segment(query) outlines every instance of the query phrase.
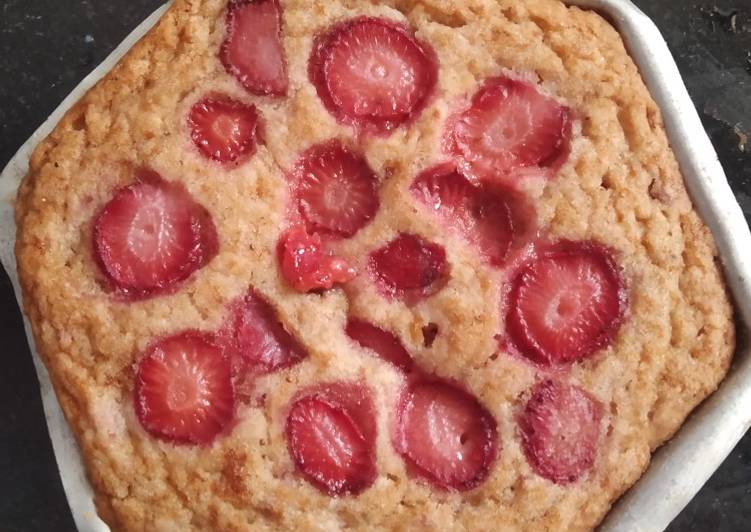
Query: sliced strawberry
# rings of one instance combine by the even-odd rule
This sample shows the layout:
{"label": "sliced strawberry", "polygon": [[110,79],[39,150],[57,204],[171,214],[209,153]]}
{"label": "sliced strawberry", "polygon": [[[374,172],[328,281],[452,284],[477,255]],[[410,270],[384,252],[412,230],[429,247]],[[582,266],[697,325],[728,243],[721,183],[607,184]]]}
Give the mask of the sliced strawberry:
{"label": "sliced strawberry", "polygon": [[288,86],[287,66],[281,36],[281,9],[278,0],[231,0],[228,5],[226,19],[227,35],[221,47],[220,58],[228,73],[234,76],[250,92],[257,95],[270,95],[277,96],[286,94]]}
{"label": "sliced strawberry", "polygon": [[267,373],[292,366],[307,357],[307,352],[302,346],[284,327],[280,321],[275,310],[261,294],[251,288],[243,299],[234,307],[229,328],[230,342],[237,355],[236,365],[241,369],[254,373]]}
{"label": "sliced strawberry", "polygon": [[349,237],[353,235],[373,218],[379,206],[377,179],[364,157],[351,151],[335,139],[315,146],[307,150],[297,162],[293,176],[294,195],[299,210],[310,232],[317,231],[336,237]]}
{"label": "sliced strawberry", "polygon": [[464,172],[476,179],[492,179],[513,180],[529,173],[525,169],[536,168],[553,171],[560,167],[568,156],[571,127],[570,111],[554,100],[541,94],[534,85],[502,77],[487,80],[473,98],[470,107],[449,120],[446,141],[447,151],[458,159]]}
{"label": "sliced strawberry", "polygon": [[283,276],[294,289],[300,292],[331,289],[335,284],[347,283],[356,276],[356,272],[345,260],[324,251],[322,240],[318,234],[309,235],[303,226],[295,226],[284,234],[280,240],[280,262]]}
{"label": "sliced strawberry", "polygon": [[361,385],[342,383],[326,384],[315,391],[303,393],[293,404],[288,415],[286,427],[289,451],[300,473],[318,489],[331,496],[357,495],[372,485],[377,474],[375,460],[375,442],[376,432],[374,420],[375,414],[369,392]]}
{"label": "sliced strawberry", "polygon": [[572,363],[589,356],[610,342],[621,325],[627,305],[625,284],[611,251],[598,243],[563,241],[537,251],[536,256],[519,269],[511,283],[507,314],[507,331],[513,346],[523,355],[540,364],[547,365],[560,365]]}
{"label": "sliced strawberry", "polygon": [[421,173],[412,184],[410,188],[414,197],[427,207],[448,225],[465,235],[470,235],[476,224],[474,213],[479,189],[473,185],[457,171],[454,163],[444,163],[428,169]]}
{"label": "sliced strawberry", "polygon": [[417,300],[431,295],[439,290],[445,283],[448,272],[448,267],[444,248],[436,244],[427,241],[416,235],[401,233],[399,236],[383,247],[371,252],[369,259],[369,268],[374,278],[384,294],[390,297],[397,297],[410,300]]}
{"label": "sliced strawberry", "polygon": [[602,416],[602,406],[596,399],[580,388],[550,380],[546,380],[536,386],[519,420],[524,452],[531,466],[540,476],[559,484],[573,483],[592,468],[595,460]]}
{"label": "sliced strawberry", "polygon": [[192,106],[188,119],[191,130],[191,137],[196,146],[205,157],[223,163],[234,163],[255,153],[257,140],[259,115],[255,107],[224,96],[207,96]]}
{"label": "sliced strawberry", "polygon": [[94,249],[99,263],[106,274],[122,294],[135,298],[144,297],[166,292],[209,262],[218,253],[218,236],[210,215],[204,207],[193,200],[188,192],[180,184],[163,181],[155,172],[145,170],[140,172],[138,182],[118,190],[113,198],[103,207],[94,220]]}
{"label": "sliced strawberry", "polygon": [[153,436],[169,442],[197,444],[208,444],[224,429],[233,418],[235,401],[231,375],[231,365],[229,359],[210,335],[196,332],[185,332],[152,344],[138,364],[135,379],[135,407],[137,416],[144,429]]}
{"label": "sliced strawberry", "polygon": [[354,340],[362,347],[374,352],[378,357],[392,364],[401,370],[407,373],[412,370],[413,362],[412,358],[399,339],[391,333],[367,322],[356,318],[350,318],[347,323],[346,328],[347,335]]}
{"label": "sliced strawberry", "polygon": [[427,170],[417,177],[410,188],[414,196],[434,213],[449,227],[455,230],[476,246],[488,262],[495,266],[502,266],[513,246],[524,241],[533,233],[536,217],[533,207],[520,193],[509,188],[496,184],[485,183],[481,185],[474,185],[459,173],[453,164],[442,164]]}
{"label": "sliced strawberry", "polygon": [[495,266],[501,266],[508,255],[515,238],[523,234],[522,230],[516,226],[511,207],[512,196],[499,190],[494,191],[485,187],[479,191],[474,204],[473,215],[476,223],[473,230],[469,236],[470,241],[474,242],[488,261]]}
{"label": "sliced strawberry", "polygon": [[354,125],[372,133],[384,134],[413,118],[424,106],[436,83],[437,77],[437,61],[431,48],[415,39],[407,28],[397,23],[379,18],[359,17],[336,25],[316,41],[309,65],[309,76],[326,108],[341,122]]}
{"label": "sliced strawberry", "polygon": [[419,382],[405,391],[401,399],[397,417],[395,444],[397,450],[418,475],[427,479],[441,489],[462,491],[474,488],[486,478],[497,451],[496,423],[491,414],[470,394],[446,382]]}

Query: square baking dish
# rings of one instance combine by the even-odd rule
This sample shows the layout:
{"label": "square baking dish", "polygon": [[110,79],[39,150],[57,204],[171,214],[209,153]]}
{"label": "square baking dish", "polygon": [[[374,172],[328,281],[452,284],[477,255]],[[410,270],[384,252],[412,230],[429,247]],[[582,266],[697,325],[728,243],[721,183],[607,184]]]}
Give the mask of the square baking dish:
{"label": "square baking dish", "polygon": [[[712,232],[721,256],[727,283],[735,303],[739,342],[732,367],[719,389],[696,410],[673,438],[654,454],[649,468],[637,483],[617,502],[600,527],[604,531],[659,531],[664,529],[686,505],[732,450],[751,424],[751,356],[745,341],[751,320],[751,248],[751,234],[666,43],[654,23],[628,0],[563,0],[568,4],[594,10],[607,18],[621,34],[653,97],[663,113],[666,130],[696,209]],[[19,301],[21,296],[13,250],[15,239],[13,204],[17,188],[27,171],[29,158],[36,144],[47,136],[70,107],[117,63],[120,58],[157,22],[166,9],[166,4],[153,13],[116,48],[109,57],[81,82],[19,150],[0,175],[0,260],[8,273]],[[28,322],[24,316],[25,328],[38,376],[48,427],[65,492],[77,527],[82,532],[103,532],[109,529],[98,517],[93,502],[93,496],[76,443],[61,411],[45,368],[36,352]]]}

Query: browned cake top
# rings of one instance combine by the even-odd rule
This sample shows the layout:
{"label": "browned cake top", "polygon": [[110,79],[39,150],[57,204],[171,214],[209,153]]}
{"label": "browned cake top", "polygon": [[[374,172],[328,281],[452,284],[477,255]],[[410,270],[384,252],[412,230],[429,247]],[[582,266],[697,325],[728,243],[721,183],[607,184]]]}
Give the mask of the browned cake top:
{"label": "browned cake top", "polygon": [[674,433],[691,410],[716,387],[726,372],[734,344],[732,316],[710,234],[691,207],[659,113],[616,31],[598,15],[551,0],[392,0],[375,3],[351,0],[176,0],[155,28],[70,111],[34,154],[17,202],[17,256],[26,312],[65,413],[82,449],[100,514],[115,529],[220,530],[263,529],[591,529],[647,466],[651,451]]}

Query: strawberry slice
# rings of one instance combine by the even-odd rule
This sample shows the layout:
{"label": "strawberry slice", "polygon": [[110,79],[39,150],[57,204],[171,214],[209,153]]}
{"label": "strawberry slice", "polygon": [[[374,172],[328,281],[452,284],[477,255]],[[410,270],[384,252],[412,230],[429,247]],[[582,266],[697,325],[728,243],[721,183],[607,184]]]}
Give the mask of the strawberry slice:
{"label": "strawberry slice", "polygon": [[393,334],[367,322],[356,318],[349,318],[346,327],[346,334],[355,341],[362,347],[371,351],[377,356],[383,360],[392,364],[403,372],[408,373],[412,370],[413,364],[412,358],[399,339]]}
{"label": "strawberry slice", "polygon": [[263,374],[292,366],[307,357],[307,352],[302,346],[284,327],[280,321],[275,310],[261,294],[252,288],[235,307],[231,317],[228,334],[233,350],[236,354],[235,361],[238,372],[247,371],[254,374]]}
{"label": "strawberry slice", "polygon": [[454,163],[444,163],[428,169],[419,174],[410,187],[413,196],[448,225],[456,229],[462,234],[468,235],[475,227],[474,207],[479,190],[457,171]]}
{"label": "strawberry slice", "polygon": [[318,231],[334,237],[350,237],[368,223],[374,216],[379,206],[377,179],[364,157],[349,150],[337,139],[313,146],[307,150],[297,162],[293,174],[294,195],[299,211],[306,223],[309,232]]}
{"label": "strawberry slice", "polygon": [[445,284],[448,273],[448,267],[444,248],[436,244],[427,241],[416,235],[401,233],[399,236],[383,247],[371,252],[369,259],[369,268],[372,275],[384,294],[389,297],[396,297],[408,300],[419,300],[435,293]]}
{"label": "strawberry slice", "polygon": [[353,125],[371,133],[385,134],[415,117],[424,106],[436,83],[437,77],[437,61],[431,48],[417,40],[407,28],[397,23],[380,18],[359,17],[336,25],[316,41],[309,65],[309,76],[326,108],[341,122]]}
{"label": "strawberry slice", "polygon": [[541,94],[534,85],[503,77],[488,79],[472,99],[470,107],[450,119],[446,136],[446,151],[456,157],[463,172],[476,179],[500,179],[512,182],[528,174],[524,169],[537,168],[550,177],[563,163],[568,156],[571,133],[570,110],[554,100]]}
{"label": "strawberry slice", "polygon": [[[469,236],[469,240],[475,244],[488,262],[494,266],[502,266],[510,251],[516,237],[527,233],[519,228],[512,209],[513,194],[499,189],[493,190],[486,186],[481,189],[475,199],[472,212],[475,222],[473,230]],[[525,223],[531,223],[531,220],[524,220]]]}
{"label": "strawberry slice", "polygon": [[98,213],[93,224],[94,250],[100,266],[119,292],[128,297],[141,298],[167,292],[177,284],[208,263],[218,253],[218,237],[211,216],[203,206],[194,201],[188,192],[179,184],[165,181],[153,171],[141,170],[138,182],[117,191],[114,197]]}
{"label": "strawberry slice", "polygon": [[229,359],[215,341],[212,335],[189,331],[162,340],[150,346],[138,364],[135,379],[135,406],[137,417],[145,430],[155,437],[169,442],[188,444],[209,444],[233,419],[235,399],[231,377],[231,365]]}
{"label": "strawberry slice", "polygon": [[465,239],[474,244],[488,262],[495,267],[503,265],[513,245],[524,241],[534,231],[535,213],[529,202],[520,193],[499,185],[486,183],[477,186],[472,184],[458,172],[454,164],[442,164],[427,170],[418,176],[411,186],[411,191],[416,198],[427,207],[447,226],[463,235]]}
{"label": "strawberry slice", "polygon": [[523,355],[540,364],[558,366],[572,363],[589,356],[610,342],[622,323],[627,304],[625,283],[610,250],[598,243],[563,241],[537,251],[536,257],[521,267],[511,283],[507,314],[507,331],[513,347]]}
{"label": "strawberry slice", "polygon": [[592,468],[595,460],[602,415],[602,405],[587,392],[578,387],[550,380],[546,380],[537,385],[519,420],[522,438],[522,445],[528,461],[537,474],[558,484],[567,484],[575,481]]}
{"label": "strawberry slice", "polygon": [[257,95],[281,96],[286,94],[288,86],[288,79],[285,55],[281,37],[281,9],[278,0],[231,0],[228,5],[226,19],[227,35],[220,49],[220,58],[227,72],[233,76],[250,92]]}
{"label": "strawberry slice", "polygon": [[416,474],[428,480],[440,489],[462,491],[474,488],[486,478],[497,451],[496,423],[491,414],[470,394],[446,382],[417,382],[402,395],[397,416],[397,426],[395,438],[395,447]]}
{"label": "strawberry slice", "polygon": [[343,284],[348,282],[356,276],[356,272],[345,260],[324,251],[321,239],[318,234],[309,235],[303,226],[295,226],[283,235],[279,243],[280,261],[282,273],[286,281],[296,290],[300,292],[331,289],[335,284]]}
{"label": "strawberry slice", "polygon": [[224,96],[208,96],[196,103],[191,109],[188,119],[192,141],[205,157],[223,163],[234,163],[255,153],[257,140],[259,115],[255,107]]}
{"label": "strawberry slice", "polygon": [[330,496],[357,495],[372,485],[377,473],[375,461],[375,445],[376,431],[374,422],[375,414],[369,392],[361,385],[345,383],[332,383],[321,386],[318,390],[303,393],[293,404],[288,415],[286,429],[289,451],[300,473],[317,488]]}

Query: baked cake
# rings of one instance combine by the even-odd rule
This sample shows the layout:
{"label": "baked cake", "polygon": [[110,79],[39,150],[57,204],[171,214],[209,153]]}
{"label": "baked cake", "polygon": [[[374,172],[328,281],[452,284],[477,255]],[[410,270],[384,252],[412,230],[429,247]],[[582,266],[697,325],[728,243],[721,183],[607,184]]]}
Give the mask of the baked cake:
{"label": "baked cake", "polygon": [[176,0],[160,21],[101,82],[79,101],[35,152],[17,199],[17,252],[26,310],[60,402],[80,445],[101,517],[115,530],[314,530],[365,529],[444,530],[591,530],[648,465],[651,452],[675,432],[692,409],[717,387],[728,367],[735,342],[732,315],[711,235],[693,210],[656,107],[616,31],[599,15],[554,0]]}

